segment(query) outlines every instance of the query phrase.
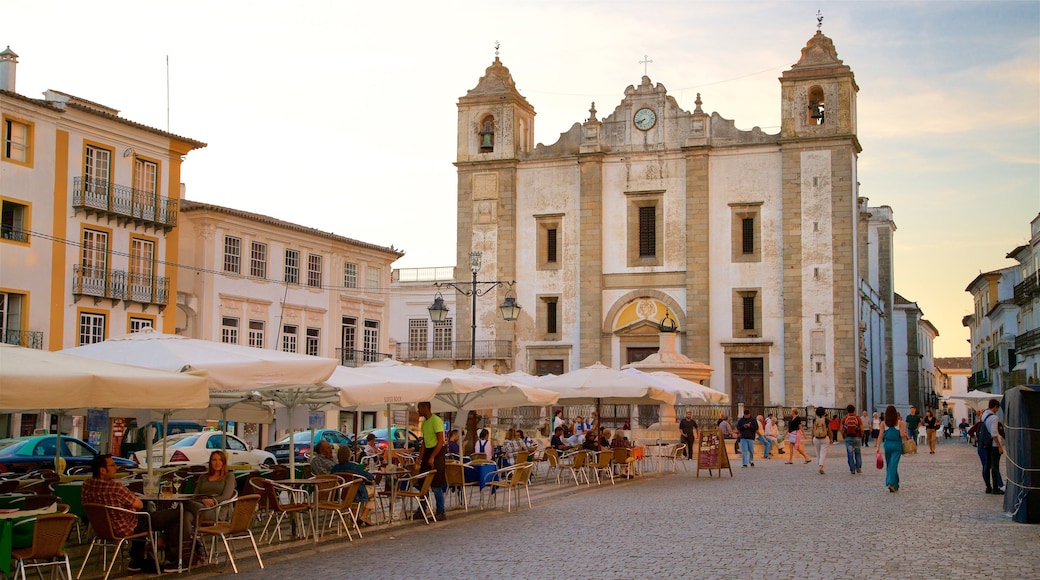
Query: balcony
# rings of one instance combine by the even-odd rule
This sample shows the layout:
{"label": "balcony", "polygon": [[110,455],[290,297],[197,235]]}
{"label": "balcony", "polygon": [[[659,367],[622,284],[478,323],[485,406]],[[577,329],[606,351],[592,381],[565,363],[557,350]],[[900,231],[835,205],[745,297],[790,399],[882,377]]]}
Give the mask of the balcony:
{"label": "balcony", "polygon": [[367,363],[374,362],[379,362],[388,358],[394,358],[390,354],[371,351],[351,350],[336,348],[337,357],[340,361],[340,365],[347,367],[359,367]]}
{"label": "balcony", "polygon": [[176,226],[180,200],[162,196],[157,193],[114,184],[107,181],[75,176],[72,205],[75,212],[84,211],[89,215],[95,214],[117,219],[121,224],[130,222],[168,231]]}
{"label": "balcony", "polygon": [[1017,306],[1023,306],[1034,298],[1038,294],[1037,274],[1035,273],[1027,276],[1021,283],[1015,285],[1013,301]]}
{"label": "balcony", "polygon": [[970,390],[974,389],[979,390],[988,390],[992,383],[991,379],[989,377],[989,372],[985,370],[975,372],[968,380],[968,389]]}
{"label": "balcony", "polygon": [[73,294],[78,297],[83,296],[94,297],[96,302],[102,299],[140,303],[145,305],[154,304],[159,306],[162,311],[169,303],[169,278],[163,277],[132,273],[119,270],[109,270],[75,265],[73,276]]}
{"label": "balcony", "polygon": [[1034,348],[1040,345],[1040,328],[1036,328],[1016,336],[1015,341],[1015,351],[1020,354],[1024,354],[1026,350]]}
{"label": "balcony", "polygon": [[43,339],[44,333],[40,331],[27,331],[4,329],[2,332],[2,340],[4,344],[14,345],[43,350]]}
{"label": "balcony", "polygon": [[[453,342],[398,343],[395,359],[400,360],[469,360],[471,352],[471,343],[467,341],[457,341]],[[512,358],[512,342],[505,340],[487,340],[483,341],[476,341],[475,359],[498,359],[507,360]]]}
{"label": "balcony", "polygon": [[998,350],[992,350],[987,352],[987,359],[988,367],[992,368],[996,368],[1000,366],[1000,359]]}

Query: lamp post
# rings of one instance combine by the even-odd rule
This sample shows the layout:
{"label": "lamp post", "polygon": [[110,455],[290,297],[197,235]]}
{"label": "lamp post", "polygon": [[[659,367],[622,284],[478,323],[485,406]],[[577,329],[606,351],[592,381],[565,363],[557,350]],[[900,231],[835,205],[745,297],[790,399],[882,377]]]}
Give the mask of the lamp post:
{"label": "lamp post", "polygon": [[[472,299],[471,312],[472,316],[471,325],[471,366],[475,366],[476,334],[476,310],[477,298],[500,286],[511,288],[515,285],[515,281],[477,281],[477,275],[481,266],[482,252],[474,251],[469,253],[472,278],[471,282],[439,282],[434,284],[436,288],[449,287],[454,288],[457,292]],[[431,320],[436,323],[445,322],[449,311],[439,291],[433,302],[428,308]],[[518,317],[522,308],[516,301],[514,296],[507,295],[499,308],[504,320],[509,321],[515,321]]]}

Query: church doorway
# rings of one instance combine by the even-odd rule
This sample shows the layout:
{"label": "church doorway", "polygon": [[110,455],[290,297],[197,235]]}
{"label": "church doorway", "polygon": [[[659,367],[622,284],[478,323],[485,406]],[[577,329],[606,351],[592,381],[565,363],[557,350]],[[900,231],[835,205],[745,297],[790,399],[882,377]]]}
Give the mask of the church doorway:
{"label": "church doorway", "polygon": [[738,404],[741,403],[755,415],[761,413],[765,404],[764,381],[764,366],[762,358],[731,358],[730,364],[732,416],[736,418],[738,411]]}

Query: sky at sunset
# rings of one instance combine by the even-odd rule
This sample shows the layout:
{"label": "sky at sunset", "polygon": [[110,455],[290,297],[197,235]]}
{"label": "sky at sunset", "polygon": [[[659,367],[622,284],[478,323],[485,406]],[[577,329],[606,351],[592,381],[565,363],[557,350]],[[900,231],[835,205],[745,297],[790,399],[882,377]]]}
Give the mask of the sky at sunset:
{"label": "sky at sunset", "polygon": [[894,209],[896,292],[917,303],[939,332],[935,356],[968,356],[968,332],[960,320],[973,309],[966,287],[979,273],[1015,264],[1004,255],[1029,240],[1029,222],[1040,212],[1040,2],[736,2],[569,0],[395,2],[273,1],[75,2],[6,2],[0,44],[19,54],[17,92],[34,98],[51,88],[118,109],[124,118],[162,129],[171,131],[209,144],[189,154],[182,173],[188,199],[243,209],[408,252],[395,267],[449,266],[455,257],[457,99],[474,86],[495,57],[495,42],[521,93],[535,106],[535,142],[552,143],[573,124],[585,120],[593,100],[601,118],[610,113],[643,74],[646,54],[648,75],[689,111],[700,92],[704,110],[735,120],[737,128],[780,131],[780,74],[796,62],[805,43],[816,31],[816,10],[823,11],[823,29],[859,83],[858,116],[860,196]]}

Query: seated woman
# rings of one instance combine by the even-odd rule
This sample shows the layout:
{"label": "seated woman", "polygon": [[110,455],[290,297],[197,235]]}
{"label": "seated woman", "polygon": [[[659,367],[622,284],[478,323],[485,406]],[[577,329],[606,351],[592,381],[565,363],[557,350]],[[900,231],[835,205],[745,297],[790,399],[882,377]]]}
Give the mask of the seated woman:
{"label": "seated woman", "polygon": [[596,434],[593,430],[586,431],[586,435],[582,444],[582,448],[589,451],[599,451],[601,448],[599,440]]}
{"label": "seated woman", "polygon": [[452,429],[449,433],[448,440],[446,444],[446,450],[449,455],[455,455],[457,459],[460,455],[460,446],[459,442],[460,438],[460,433],[458,429]]}
{"label": "seated woman", "polygon": [[598,442],[600,449],[609,449],[611,445],[611,432],[601,427],[599,434]]}
{"label": "seated woman", "polygon": [[331,470],[332,474],[342,473],[359,476],[365,479],[366,483],[359,488],[355,499],[363,506],[358,518],[360,523],[367,525],[372,525],[369,517],[369,513],[371,508],[369,500],[368,484],[374,483],[375,479],[373,475],[366,470],[361,464],[351,461],[351,448],[344,446],[339,448],[337,455],[338,462]]}
{"label": "seated woman", "polygon": [[486,457],[488,461],[493,461],[494,455],[494,446],[490,440],[490,431],[487,429],[481,429],[478,434],[478,439],[475,445],[474,454],[474,459],[482,455]]}
{"label": "seated woman", "polygon": [[201,497],[196,500],[186,502],[186,511],[197,517],[199,510],[212,506],[232,498],[236,490],[236,480],[232,473],[228,470],[225,452],[221,450],[215,450],[210,453],[208,471],[198,476],[195,482],[194,493]]}

